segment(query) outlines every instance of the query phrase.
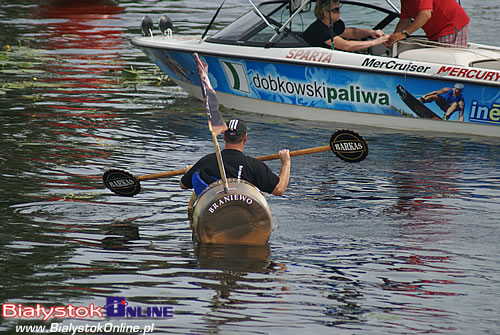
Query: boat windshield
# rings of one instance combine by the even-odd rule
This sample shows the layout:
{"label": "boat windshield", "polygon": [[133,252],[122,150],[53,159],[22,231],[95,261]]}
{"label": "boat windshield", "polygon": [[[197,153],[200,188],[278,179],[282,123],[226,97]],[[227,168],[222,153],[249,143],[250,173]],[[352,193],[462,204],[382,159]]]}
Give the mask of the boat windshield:
{"label": "boat windshield", "polygon": [[[264,46],[276,32],[276,29],[290,17],[290,15],[287,3],[279,1],[261,3],[258,8],[261,12],[274,27],[274,29],[267,25],[261,17],[253,10],[247,13],[225,28],[207,40],[207,42],[229,44],[234,44],[252,46]],[[286,47],[297,46],[303,46],[307,45],[300,36],[295,34],[287,29],[281,34],[277,40],[277,45]]]}
{"label": "boat windshield", "polygon": [[[290,1],[269,1],[259,4],[258,9],[273,27],[271,27],[253,10],[247,13],[211,37],[206,42],[250,46],[269,46],[269,42],[276,32],[291,17]],[[398,15],[395,11],[366,3],[351,1],[341,1],[341,18],[348,27],[376,29],[383,29],[389,34],[394,30]],[[311,1],[285,28],[273,41],[272,47],[305,47],[309,45],[302,39],[302,33],[317,19],[314,15],[314,7],[317,1]]]}

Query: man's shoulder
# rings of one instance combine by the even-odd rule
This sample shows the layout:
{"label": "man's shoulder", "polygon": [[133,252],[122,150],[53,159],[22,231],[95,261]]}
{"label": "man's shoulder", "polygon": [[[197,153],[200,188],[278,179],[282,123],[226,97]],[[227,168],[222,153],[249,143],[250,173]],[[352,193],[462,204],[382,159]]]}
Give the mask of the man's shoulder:
{"label": "man's shoulder", "polygon": [[203,160],[211,159],[215,157],[215,152],[207,154],[200,159],[200,161]]}
{"label": "man's shoulder", "polygon": [[316,19],[313,23],[310,24],[308,28],[304,31],[304,34],[312,34],[325,28],[327,28],[320,20]]}
{"label": "man's shoulder", "polygon": [[248,164],[257,165],[261,165],[265,164],[261,161],[252,156],[248,155],[243,152],[238,150],[229,149],[224,149],[222,152],[224,158],[228,160],[235,160],[240,162],[244,162]]}
{"label": "man's shoulder", "polygon": [[197,163],[199,165],[211,164],[216,157],[215,153],[212,153],[208,154],[199,159]]}

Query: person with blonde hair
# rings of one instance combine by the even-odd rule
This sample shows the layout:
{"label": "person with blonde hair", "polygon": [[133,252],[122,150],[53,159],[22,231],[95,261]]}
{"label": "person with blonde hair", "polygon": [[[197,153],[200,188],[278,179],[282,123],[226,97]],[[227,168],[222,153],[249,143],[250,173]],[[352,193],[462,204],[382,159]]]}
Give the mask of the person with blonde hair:
{"label": "person with blonde hair", "polygon": [[[317,0],[314,12],[317,20],[310,25],[303,33],[304,40],[310,45],[316,47],[322,47],[346,51],[358,51],[382,44],[389,39],[389,35],[385,35],[382,30],[377,30],[345,27],[344,23],[340,18],[340,5],[338,0]],[[359,41],[366,38],[373,38],[373,40]]]}

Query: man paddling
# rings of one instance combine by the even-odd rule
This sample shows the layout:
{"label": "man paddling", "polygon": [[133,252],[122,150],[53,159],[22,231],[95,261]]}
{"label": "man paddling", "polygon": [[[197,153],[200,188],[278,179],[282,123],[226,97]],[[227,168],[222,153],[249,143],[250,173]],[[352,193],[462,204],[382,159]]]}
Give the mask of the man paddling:
{"label": "man paddling", "polygon": [[[279,151],[279,156],[282,164],[279,175],[274,174],[266,164],[252,157],[248,156],[243,153],[243,148],[247,141],[247,127],[244,121],[239,119],[232,119],[228,124],[228,128],[224,133],[225,148],[222,152],[222,157],[226,173],[226,177],[243,179],[251,183],[263,192],[269,193],[280,196],[284,194],[289,182],[291,162],[289,150],[285,149]],[[200,159],[195,165],[187,167],[185,173],[180,182],[180,187],[183,189],[193,188],[193,176],[197,171],[203,181],[207,184],[221,178],[215,153],[211,153]]]}

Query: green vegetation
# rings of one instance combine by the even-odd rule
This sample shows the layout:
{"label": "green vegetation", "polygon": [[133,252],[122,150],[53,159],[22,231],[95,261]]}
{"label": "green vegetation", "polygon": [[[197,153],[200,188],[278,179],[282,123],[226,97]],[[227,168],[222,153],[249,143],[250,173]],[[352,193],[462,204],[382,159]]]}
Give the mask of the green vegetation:
{"label": "green vegetation", "polygon": [[[64,86],[69,87],[75,86],[78,81],[88,78],[97,85],[102,86],[103,82],[111,89],[133,86],[176,86],[176,84],[161,72],[156,66],[152,65],[139,70],[132,65],[125,65],[115,58],[105,57],[93,54],[76,56],[72,54],[68,55],[62,53],[56,54],[50,50],[40,49],[29,47],[27,41],[19,41],[17,45],[4,45],[0,47],[0,97],[8,92],[22,89],[26,95],[26,89],[35,88],[48,88],[59,90]],[[36,94],[30,95],[26,96],[31,99],[35,97],[38,101],[41,97]],[[82,60],[75,63],[75,59]],[[60,85],[66,81],[65,85]]]}

